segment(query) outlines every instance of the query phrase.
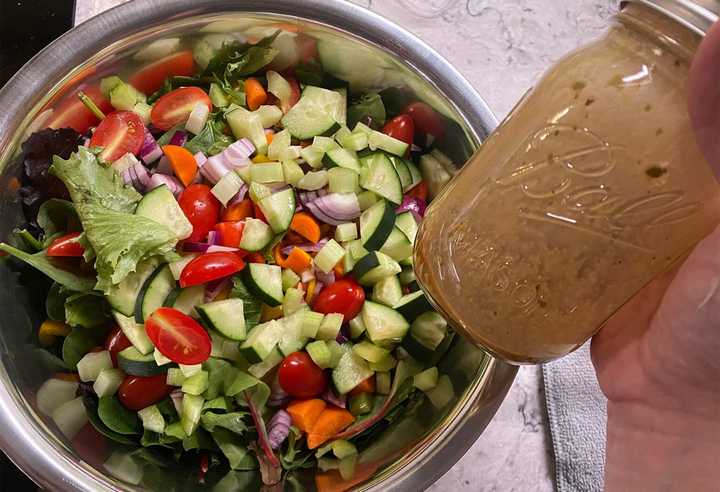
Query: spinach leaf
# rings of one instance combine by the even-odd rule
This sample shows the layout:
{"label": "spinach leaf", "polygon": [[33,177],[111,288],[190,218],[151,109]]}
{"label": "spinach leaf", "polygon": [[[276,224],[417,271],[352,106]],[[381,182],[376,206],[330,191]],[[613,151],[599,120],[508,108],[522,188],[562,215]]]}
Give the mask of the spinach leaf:
{"label": "spinach leaf", "polygon": [[105,330],[90,329],[75,327],[64,340],[62,350],[62,358],[71,370],[76,370],[77,364],[82,357],[89,352],[91,348],[97,345],[101,345],[105,335]]}
{"label": "spinach leaf", "polygon": [[[206,401],[202,410],[213,409],[222,409],[227,410],[228,406],[224,398],[220,396],[223,392],[224,383],[226,378],[226,374],[231,366],[228,362],[218,358],[210,357],[203,365],[204,369],[208,371],[209,375],[208,380],[208,387],[204,394]],[[216,398],[219,401],[215,402]]]}
{"label": "spinach leaf", "polygon": [[278,30],[273,34],[264,38],[254,45],[237,41],[223,44],[219,51],[209,62],[202,76],[214,76],[229,82],[236,81],[242,77],[253,74],[270,63],[280,51],[270,46],[281,31]]}
{"label": "spinach leaf", "polygon": [[226,429],[218,428],[211,434],[215,442],[228,460],[232,470],[251,470],[257,468],[257,462],[253,455],[249,451],[247,447],[234,435]]}
{"label": "spinach leaf", "polygon": [[87,328],[93,328],[103,324],[110,320],[110,307],[104,296],[93,292],[88,293],[77,293],[72,295],[67,298],[64,304],[65,322],[71,326],[81,326]]}
{"label": "spinach leaf", "polygon": [[348,87],[348,83],[345,81],[325,72],[321,64],[314,60],[301,63],[295,68],[295,75],[298,81],[303,84],[326,88],[326,89],[343,88]]}
{"label": "spinach leaf", "polygon": [[174,450],[177,446],[176,445],[181,442],[177,437],[160,434],[145,429],[140,440],[141,447],[151,447],[156,446]]}
{"label": "spinach leaf", "polygon": [[164,448],[144,448],[142,447],[131,452],[131,455],[135,458],[140,460],[150,465],[153,465],[162,468],[169,468],[174,466],[176,462]]}
{"label": "spinach leaf", "polygon": [[258,411],[261,412],[265,405],[270,395],[270,387],[262,381],[247,373],[238,369],[232,368],[228,373],[226,382],[225,395],[232,397],[237,396],[236,400],[242,405],[254,404]]}
{"label": "spinach leaf", "polygon": [[217,413],[209,412],[204,413],[201,417],[201,426],[209,432],[213,432],[217,428],[223,428],[231,431],[237,434],[242,434],[248,430],[248,426],[244,420],[249,414],[246,412],[239,412],[234,412],[221,414]]}
{"label": "spinach leaf", "polygon": [[112,440],[121,444],[130,445],[137,445],[137,440],[122,434],[115,432],[105,425],[98,415],[98,397],[90,390],[88,386],[80,385],[84,404],[88,418],[91,424],[99,433]]}
{"label": "spinach leaf", "polygon": [[43,229],[46,238],[50,237],[57,233],[80,231],[81,227],[79,218],[72,202],[60,199],[49,199],[41,205],[38,212],[37,221],[39,227]]}
{"label": "spinach leaf", "polygon": [[406,90],[401,89],[397,87],[389,87],[384,89],[379,93],[385,106],[386,110],[388,116],[394,116],[401,113],[404,108],[411,102],[411,94]]}
{"label": "spinach leaf", "polygon": [[233,276],[233,287],[229,295],[232,298],[239,298],[243,300],[244,312],[246,328],[248,331],[259,323],[261,315],[262,303],[253,295],[252,295],[243,282],[241,276]]}
{"label": "spinach leaf", "polygon": [[384,125],[386,118],[386,113],[382,98],[376,93],[369,93],[364,95],[357,101],[353,103],[348,107],[347,118],[347,123],[349,128],[354,128],[357,123],[366,118],[370,118],[379,125]]}
{"label": "spinach leaf", "polygon": [[185,451],[196,450],[216,450],[218,449],[210,434],[201,428],[197,428],[191,435],[182,440],[182,446]]}
{"label": "spinach leaf", "polygon": [[72,290],[79,291],[89,291],[93,289],[95,282],[95,278],[84,274],[76,273],[63,269],[57,266],[46,256],[44,251],[33,254],[28,253],[4,243],[0,243],[0,250],[5,252],[28,264],[46,275],[56,282]]}
{"label": "spinach leaf", "polygon": [[291,426],[286,445],[280,455],[280,459],[283,469],[290,471],[295,469],[310,468],[315,465],[315,460],[312,451],[306,450],[303,453],[302,439],[301,441],[302,433],[296,426]]}
{"label": "spinach leaf", "polygon": [[234,492],[244,490],[263,490],[264,486],[261,480],[261,474],[257,471],[239,471],[231,470],[213,487],[213,492]]}
{"label": "spinach leaf", "polygon": [[204,88],[208,86],[208,81],[202,78],[187,76],[172,76],[165,79],[161,88],[156,91],[147,98],[147,104],[151,105],[162,96],[180,87],[184,87],[195,86]]}
{"label": "spinach leaf", "polygon": [[98,415],[102,421],[108,428],[117,433],[124,435],[136,435],[141,433],[142,427],[139,419],[137,413],[124,407],[115,396],[104,397],[99,399],[98,408]]}
{"label": "spinach leaf", "polygon": [[65,322],[65,302],[67,298],[73,295],[73,291],[67,289],[55,281],[50,288],[45,303],[46,312],[49,319],[56,321]]}

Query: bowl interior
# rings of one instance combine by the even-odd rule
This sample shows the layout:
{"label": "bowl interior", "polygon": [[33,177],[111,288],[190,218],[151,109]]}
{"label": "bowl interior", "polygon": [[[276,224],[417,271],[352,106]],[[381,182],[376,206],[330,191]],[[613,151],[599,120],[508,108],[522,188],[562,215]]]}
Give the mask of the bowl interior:
{"label": "bowl interior", "polygon": [[[17,179],[21,171],[21,143],[32,132],[46,127],[79,89],[85,90],[110,74],[127,75],[146,63],[137,59],[138,51],[158,39],[179,38],[181,48],[192,49],[199,39],[220,39],[228,33],[258,40],[280,27],[285,30],[279,38],[291,39],[299,33],[317,39],[319,57],[325,70],[349,83],[351,95],[391,87],[411,92],[431,105],[448,119],[449,131],[440,148],[456,162],[463,163],[479,144],[488,128],[472,128],[468,119],[436,84],[396,54],[348,32],[322,23],[276,14],[255,14],[226,12],[195,14],[191,12],[159,24],[125,33],[103,48],[87,56],[84,62],[68,65],[61,77],[39,83],[33,79],[37,91],[26,98],[24,112],[13,115],[1,138],[0,212],[4,219],[0,224],[0,238],[7,239],[15,227],[22,227],[24,218],[17,192]],[[104,438],[68,441],[36,407],[34,394],[39,385],[54,372],[63,370],[62,359],[37,346],[37,328],[45,317],[45,300],[49,284],[40,273],[5,262],[0,262],[0,303],[2,307],[0,349],[2,356],[0,376],[7,392],[3,412],[14,414],[12,421],[19,427],[30,430],[18,438],[38,441],[38,449],[18,456],[5,441],[8,450],[41,485],[63,488],[110,489],[133,489],[109,474],[102,467],[103,456],[120,445]],[[426,400],[389,423],[386,429],[366,443],[361,453],[354,484],[363,489],[385,490],[399,486],[398,477],[414,474],[416,487],[426,485],[444,471],[418,467],[429,462],[440,444],[448,442],[471,419],[483,416],[473,424],[484,426],[512,381],[513,372],[506,369],[498,376],[498,362],[458,337],[439,364],[440,371],[450,376],[454,390],[453,401],[438,410]],[[139,456],[144,464],[143,487],[154,490],[184,490],[197,480],[193,467],[169,465],[160,451]],[[206,487],[218,489],[259,488],[259,474],[255,471],[238,471],[230,473],[220,467],[211,469]],[[41,470],[42,460],[27,457],[34,452],[66,469],[67,483],[48,483],[49,474]],[[289,475],[286,487],[293,490],[313,490],[313,472],[299,468]],[[482,427],[473,429],[463,442],[466,447],[482,431]],[[466,449],[453,449],[446,452],[457,459]]]}

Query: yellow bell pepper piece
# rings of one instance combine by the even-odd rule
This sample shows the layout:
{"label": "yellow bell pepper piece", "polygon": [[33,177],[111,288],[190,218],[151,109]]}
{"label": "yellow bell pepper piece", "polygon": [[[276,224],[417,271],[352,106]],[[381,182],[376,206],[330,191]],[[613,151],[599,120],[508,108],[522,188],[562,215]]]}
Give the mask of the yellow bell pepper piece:
{"label": "yellow bell pepper piece", "polygon": [[47,347],[54,344],[58,337],[65,337],[70,333],[71,329],[67,324],[48,319],[42,323],[39,330],[38,337],[40,344]]}

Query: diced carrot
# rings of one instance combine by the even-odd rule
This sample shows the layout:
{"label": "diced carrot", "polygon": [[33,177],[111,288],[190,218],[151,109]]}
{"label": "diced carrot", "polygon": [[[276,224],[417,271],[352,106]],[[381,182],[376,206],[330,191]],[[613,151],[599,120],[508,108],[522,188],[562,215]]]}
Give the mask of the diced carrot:
{"label": "diced carrot", "polygon": [[337,263],[333,269],[333,270],[336,275],[337,276],[342,277],[345,273],[344,266],[342,262]]}
{"label": "diced carrot", "polygon": [[348,480],[343,479],[338,470],[331,470],[327,472],[318,472],[315,476],[315,483],[318,492],[344,492],[372,477],[379,467],[378,463],[358,463],[355,468],[353,476]]}
{"label": "diced carrot", "polygon": [[247,105],[250,110],[256,110],[267,101],[268,96],[266,91],[257,79],[253,78],[249,78],[245,80],[244,85]]}
{"label": "diced carrot", "polygon": [[313,426],[307,437],[307,444],[309,449],[314,449],[318,447],[354,422],[355,418],[350,412],[344,409],[336,407],[327,407],[322,412]]}
{"label": "diced carrot", "polygon": [[275,132],[271,129],[266,129],[265,132],[266,140],[268,145],[270,145],[272,143],[274,136]]}
{"label": "diced carrot", "polygon": [[376,389],[375,375],[373,375],[363,381],[350,391],[349,395],[353,396],[364,393],[374,393]]}
{"label": "diced carrot", "polygon": [[263,255],[262,254],[257,252],[253,252],[248,255],[246,259],[248,264],[249,263],[266,263],[266,261]]}
{"label": "diced carrot", "polygon": [[229,222],[243,220],[249,217],[253,217],[253,209],[251,200],[247,198],[226,208],[221,219]]}
{"label": "diced carrot", "polygon": [[311,242],[316,243],[320,240],[321,233],[319,224],[317,222],[313,217],[306,213],[302,212],[298,212],[293,217],[290,225],[290,229],[296,232]]}
{"label": "diced carrot", "polygon": [[57,372],[53,375],[53,378],[65,381],[74,382],[78,382],[79,380],[79,376],[77,373]]}
{"label": "diced carrot", "polygon": [[162,149],[165,155],[169,160],[175,174],[182,183],[187,187],[193,180],[197,172],[197,163],[193,155],[185,148],[175,145],[166,145],[162,147]]}
{"label": "diced carrot", "polygon": [[313,427],[321,414],[325,409],[327,405],[323,399],[315,398],[316,399],[296,400],[292,402],[287,406],[286,410],[291,417],[294,425],[304,432],[309,432]]}
{"label": "diced carrot", "polygon": [[279,266],[283,268],[287,268],[286,262],[287,260],[283,255],[281,250],[281,246],[282,245],[278,244],[273,248],[273,254],[275,261],[275,263]]}
{"label": "diced carrot", "polygon": [[312,257],[308,253],[297,247],[293,247],[290,253],[287,257],[285,261],[286,268],[289,268],[299,275],[304,271],[309,269],[312,264]]}

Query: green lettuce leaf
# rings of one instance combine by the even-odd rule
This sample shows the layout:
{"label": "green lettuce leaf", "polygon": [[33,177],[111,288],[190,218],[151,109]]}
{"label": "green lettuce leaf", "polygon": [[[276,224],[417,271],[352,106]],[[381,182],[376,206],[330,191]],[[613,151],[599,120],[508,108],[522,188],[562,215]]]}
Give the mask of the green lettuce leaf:
{"label": "green lettuce leaf", "polygon": [[251,75],[270,63],[280,51],[270,46],[281,31],[279,29],[273,34],[264,38],[257,43],[252,45],[248,43],[237,42],[225,43],[217,53],[209,62],[203,75],[221,78],[227,81],[235,81],[244,76]]}
{"label": "green lettuce leaf", "polygon": [[[65,160],[57,156],[54,157],[50,172],[59,178],[66,186],[76,207],[87,204],[100,206],[110,210],[118,212],[133,213],[142,196],[131,187],[126,186],[113,168],[100,164],[94,154],[84,147],[79,147],[78,151]],[[83,214],[78,210],[80,218],[84,225]]]}
{"label": "green lettuce leaf", "polygon": [[257,468],[257,462],[253,456],[239,438],[226,429],[218,428],[211,434],[215,442],[227,458],[231,469],[234,470],[249,470]]}
{"label": "green lettuce leaf", "polygon": [[241,434],[247,431],[248,427],[246,423],[243,419],[248,416],[248,412],[234,412],[221,414],[221,413],[206,412],[201,417],[201,426],[207,431],[212,432],[217,428],[224,428],[237,434]]}
{"label": "green lettuce leaf", "polygon": [[40,271],[56,282],[66,287],[71,290],[83,292],[92,290],[96,280],[90,276],[65,270],[59,267],[48,258],[43,251],[33,254],[28,253],[11,246],[5,243],[0,243],[0,251],[4,251]]}
{"label": "green lettuce leaf", "polygon": [[185,146],[191,153],[203,152],[207,155],[214,155],[220,153],[233,143],[233,139],[223,133],[223,122],[210,119],[201,132],[187,142]]}
{"label": "green lettuce leaf", "polygon": [[46,239],[58,233],[63,233],[77,231],[81,230],[80,221],[73,203],[66,200],[53,198],[44,202],[40,207],[38,212],[37,221],[39,227],[43,229]]}
{"label": "green lettuce leaf", "polygon": [[87,203],[76,205],[82,220],[86,236],[96,255],[95,266],[98,274],[97,289],[108,291],[112,285],[121,282],[129,273],[134,272],[138,263],[156,256],[164,256],[169,262],[176,256],[174,249],[178,239],[173,231],[164,225],[145,217],[109,210],[101,206]]}
{"label": "green lettuce leaf", "polygon": [[76,366],[80,359],[90,351],[95,345],[102,345],[106,334],[106,330],[98,329],[89,329],[77,327],[72,329],[69,335],[65,337],[62,348],[62,356],[63,360],[70,370],[76,370]]}

